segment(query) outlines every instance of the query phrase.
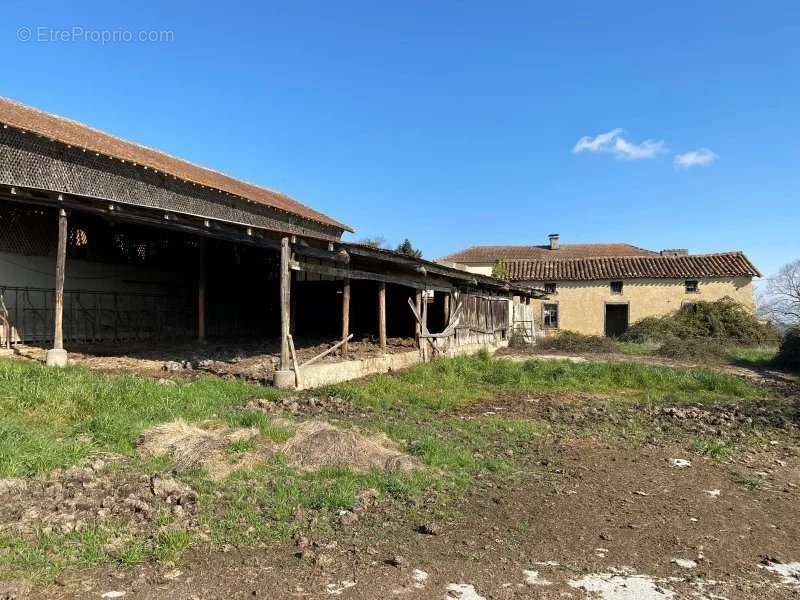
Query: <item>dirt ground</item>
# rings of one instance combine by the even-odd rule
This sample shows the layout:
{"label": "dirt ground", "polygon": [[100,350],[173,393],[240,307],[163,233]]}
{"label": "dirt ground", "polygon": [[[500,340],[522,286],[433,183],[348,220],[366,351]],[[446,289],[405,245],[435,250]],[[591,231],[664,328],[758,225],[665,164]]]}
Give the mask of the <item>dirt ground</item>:
{"label": "dirt ground", "polygon": [[[273,374],[279,362],[280,349],[277,340],[258,341],[242,340],[211,340],[201,343],[195,341],[175,342],[160,342],[156,345],[146,342],[79,344],[69,346],[69,362],[107,373],[133,373],[156,378],[193,378],[207,373],[225,377],[238,377],[258,383],[271,383]],[[352,340],[348,345],[348,359],[362,359],[381,354],[413,350],[415,346],[414,338],[388,338],[386,351],[382,350],[374,339],[365,338],[360,340]],[[297,359],[301,363],[330,348],[335,342],[300,338],[296,340]],[[19,345],[16,350],[19,355],[40,361],[44,360],[45,348]],[[338,350],[323,358],[320,362],[335,362],[343,360]]]}
{"label": "dirt ground", "polygon": [[[669,445],[647,445],[635,449],[605,445],[590,438],[564,438],[549,444],[540,457],[526,465],[521,477],[512,485],[488,480],[442,515],[421,504],[413,520],[396,508],[378,506],[354,523],[341,526],[326,539],[308,539],[300,533],[293,543],[272,544],[259,550],[228,548],[212,551],[199,547],[175,566],[110,567],[62,575],[52,584],[36,587],[12,582],[0,585],[0,598],[112,598],[111,592],[124,592],[124,599],[334,598],[371,600],[379,598],[459,598],[463,600],[519,598],[598,598],[609,600],[696,598],[737,600],[795,598],[800,594],[800,577],[791,574],[792,562],[800,560],[800,458],[797,448],[769,443],[738,458],[735,464],[720,464]],[[766,483],[762,489],[749,489],[732,479],[733,470],[756,474]],[[680,468],[671,465],[672,458],[690,459],[691,466]]]}
{"label": "dirt ground", "polygon": [[[369,600],[391,598],[455,600],[521,599],[630,600],[762,600],[800,598],[800,447],[786,441],[795,438],[799,422],[793,417],[800,390],[791,379],[778,385],[779,398],[722,404],[630,406],[629,412],[605,411],[602,397],[582,392],[519,394],[466,404],[439,413],[438,418],[465,420],[495,415],[561,424],[533,454],[515,457],[517,476],[503,479],[489,475],[477,481],[470,494],[451,500],[447,507],[423,495],[407,506],[377,501],[355,519],[341,520],[331,529],[316,527],[314,514],[298,517],[294,541],[213,548],[207,542],[195,544],[176,564],[113,565],[62,573],[53,583],[0,582],[0,600],[105,598],[202,600],[260,598]],[[113,465],[113,456],[88,468],[72,468],[63,482],[52,477],[26,490],[5,490],[19,501],[0,507],[0,520],[13,530],[18,520],[22,529],[57,497],[84,522],[121,519],[132,532],[147,526],[148,517],[168,508],[185,524],[193,527],[195,496],[178,482],[141,477],[135,480],[99,477]],[[747,444],[729,460],[712,460],[687,449],[693,436],[734,442],[756,422],[792,435]],[[625,436],[625,420],[643,417],[660,436],[647,439]],[[315,412],[290,398],[270,411]],[[613,444],[589,432],[614,427]],[[53,531],[67,531],[72,525],[53,517]],[[102,515],[92,508],[98,499],[106,510]]]}

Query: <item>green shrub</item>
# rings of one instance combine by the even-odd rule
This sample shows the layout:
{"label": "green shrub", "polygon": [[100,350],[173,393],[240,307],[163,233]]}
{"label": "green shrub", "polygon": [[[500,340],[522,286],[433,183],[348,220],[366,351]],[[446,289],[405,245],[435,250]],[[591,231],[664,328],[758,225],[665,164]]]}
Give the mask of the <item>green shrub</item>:
{"label": "green shrub", "polygon": [[726,344],[719,340],[706,338],[694,338],[682,339],[675,337],[671,337],[664,341],[658,349],[657,354],[664,357],[673,359],[706,362],[722,362],[726,360],[728,356],[729,350]]}
{"label": "green shrub", "polygon": [[624,341],[644,343],[649,342],[664,342],[673,338],[684,339],[701,338],[721,340],[727,343],[747,345],[775,344],[779,338],[777,332],[771,327],[763,323],[746,307],[728,297],[712,302],[700,301],[681,307],[678,311],[662,317],[648,317],[635,323],[620,339]]}
{"label": "green shrub", "polygon": [[613,341],[609,338],[598,336],[586,335],[570,331],[563,331],[555,335],[537,340],[537,348],[545,350],[551,350],[565,352],[609,353],[615,350]]}
{"label": "green shrub", "polygon": [[529,341],[524,329],[522,327],[518,327],[513,330],[509,339],[508,347],[514,349],[522,350],[526,349],[530,349],[532,345]]}
{"label": "green shrub", "polygon": [[787,331],[784,336],[775,360],[778,365],[788,369],[800,371],[800,327],[795,327]]}

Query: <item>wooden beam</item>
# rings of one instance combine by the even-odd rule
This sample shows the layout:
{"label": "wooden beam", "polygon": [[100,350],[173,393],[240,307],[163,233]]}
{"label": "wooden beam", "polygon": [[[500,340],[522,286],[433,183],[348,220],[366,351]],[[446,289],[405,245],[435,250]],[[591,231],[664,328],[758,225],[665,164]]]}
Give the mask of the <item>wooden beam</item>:
{"label": "wooden beam", "polygon": [[198,292],[197,297],[198,341],[204,341],[206,336],[206,244],[205,239],[199,239],[198,258]]}
{"label": "wooden beam", "polygon": [[54,301],[54,331],[53,348],[56,350],[63,350],[63,317],[65,273],[67,240],[68,232],[67,214],[65,209],[61,208],[58,213],[58,237],[56,263],[55,300]]}
{"label": "wooden beam", "polygon": [[448,291],[452,289],[450,282],[444,279],[424,279],[411,276],[390,274],[335,267],[310,263],[299,260],[296,266],[297,270],[322,274],[340,278],[346,278],[399,284],[414,288],[425,289],[433,289],[439,291]]}
{"label": "wooden beam", "polygon": [[387,344],[386,327],[386,282],[379,282],[378,294],[379,322],[378,324],[379,328],[379,344],[381,349],[385,349]]}
{"label": "wooden beam", "polygon": [[445,293],[443,300],[443,320],[445,324],[449,323],[450,317],[450,303],[451,293]]}
{"label": "wooden beam", "polygon": [[289,369],[289,348],[288,337],[290,334],[290,323],[291,283],[289,265],[291,255],[288,236],[281,239],[280,264],[280,295],[281,317],[281,339],[280,370],[284,371]]}
{"label": "wooden beam", "polygon": [[[349,278],[345,278],[343,283],[342,298],[342,339],[347,339],[350,333],[349,329],[350,319],[350,301],[351,287]],[[342,357],[347,357],[348,351],[348,345],[346,340],[342,347]]]}

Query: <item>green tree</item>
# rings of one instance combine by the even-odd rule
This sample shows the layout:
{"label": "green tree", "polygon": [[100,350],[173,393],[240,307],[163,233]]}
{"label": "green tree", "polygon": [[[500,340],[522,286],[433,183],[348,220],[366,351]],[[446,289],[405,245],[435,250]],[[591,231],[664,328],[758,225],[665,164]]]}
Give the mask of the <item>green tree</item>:
{"label": "green tree", "polygon": [[373,236],[359,240],[358,243],[364,245],[369,246],[380,249],[386,249],[387,245],[386,239],[381,236]]}
{"label": "green tree", "polygon": [[396,251],[405,255],[410,256],[416,258],[421,258],[423,253],[419,250],[414,248],[407,237],[401,244],[397,246]]}
{"label": "green tree", "polygon": [[508,270],[504,262],[498,259],[494,264],[492,268],[492,275],[497,278],[503,279],[507,278],[508,274]]}

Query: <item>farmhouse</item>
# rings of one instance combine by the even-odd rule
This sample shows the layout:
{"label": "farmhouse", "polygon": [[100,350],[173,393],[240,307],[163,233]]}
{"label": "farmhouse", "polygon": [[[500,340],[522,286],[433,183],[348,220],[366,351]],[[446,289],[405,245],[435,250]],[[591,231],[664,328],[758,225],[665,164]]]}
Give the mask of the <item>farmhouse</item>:
{"label": "farmhouse", "polygon": [[663,315],[699,300],[716,300],[729,297],[752,309],[753,305],[752,277],[760,277],[760,273],[741,251],[693,255],[682,249],[652,251],[621,243],[601,244],[560,244],[559,234],[550,234],[548,244],[540,246],[475,246],[439,259],[439,263],[479,274],[493,274],[508,281],[544,289],[548,298],[533,301],[536,330],[548,333],[566,329],[585,334],[615,336],[624,332],[630,324],[645,317]]}
{"label": "farmhouse", "polygon": [[[0,99],[0,327],[3,346],[34,344],[48,346],[47,364],[64,365],[67,359],[65,347],[109,343],[122,354],[127,345],[145,341],[153,348],[167,347],[171,340],[242,339],[274,340],[275,370],[272,376],[277,385],[302,385],[298,363],[319,361],[318,353],[303,348],[327,344],[327,360],[335,349],[340,361],[348,357],[349,340],[361,340],[375,351],[375,371],[393,367],[383,356],[415,346],[422,360],[436,352],[468,351],[478,345],[503,343],[509,328],[511,298],[535,294],[525,287],[404,255],[341,241],[352,228],[283,194],[251,184],[8,99]],[[364,374],[364,370],[342,368],[333,377]]]}

